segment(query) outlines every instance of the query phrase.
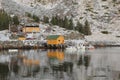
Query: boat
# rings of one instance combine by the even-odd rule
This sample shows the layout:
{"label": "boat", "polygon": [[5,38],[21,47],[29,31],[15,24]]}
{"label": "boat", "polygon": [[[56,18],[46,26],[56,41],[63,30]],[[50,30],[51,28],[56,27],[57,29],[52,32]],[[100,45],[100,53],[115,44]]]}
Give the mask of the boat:
{"label": "boat", "polygon": [[96,48],[92,45],[90,45],[86,47],[88,50],[94,50]]}
{"label": "boat", "polygon": [[77,51],[77,48],[74,46],[69,46],[66,48],[66,52],[73,52]]}
{"label": "boat", "polygon": [[8,52],[18,52],[18,49],[9,49]]}
{"label": "boat", "polygon": [[85,51],[85,47],[86,48],[83,44],[79,44],[76,46],[77,50]]}
{"label": "boat", "polygon": [[74,46],[69,46],[65,49],[68,50],[76,51],[78,49]]}
{"label": "boat", "polygon": [[86,48],[83,44],[79,44],[79,45],[72,46],[68,46],[66,49],[66,52],[72,52],[81,51],[85,51],[85,47]]}

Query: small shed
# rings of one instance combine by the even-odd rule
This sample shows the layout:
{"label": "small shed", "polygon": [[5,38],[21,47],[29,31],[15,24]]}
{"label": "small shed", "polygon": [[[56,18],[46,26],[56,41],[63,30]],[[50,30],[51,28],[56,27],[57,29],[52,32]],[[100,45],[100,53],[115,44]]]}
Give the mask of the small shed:
{"label": "small shed", "polygon": [[21,36],[17,38],[19,39],[17,40],[22,40],[20,41],[25,40],[27,39],[23,36]]}
{"label": "small shed", "polygon": [[26,26],[22,28],[22,32],[26,33],[39,32],[40,32],[40,30],[39,26]]}
{"label": "small shed", "polygon": [[60,35],[51,35],[47,36],[47,44],[50,45],[55,45],[64,44],[64,36]]}

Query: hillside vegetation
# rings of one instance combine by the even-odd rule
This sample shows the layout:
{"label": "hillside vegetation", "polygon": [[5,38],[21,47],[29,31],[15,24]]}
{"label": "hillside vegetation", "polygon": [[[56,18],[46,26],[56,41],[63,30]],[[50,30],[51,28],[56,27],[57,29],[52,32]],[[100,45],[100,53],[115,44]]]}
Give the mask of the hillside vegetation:
{"label": "hillside vegetation", "polygon": [[[22,17],[24,17],[26,13],[26,12],[36,16],[41,20],[44,20],[44,16],[48,17],[49,19],[48,23],[49,22],[52,23],[51,20],[53,20],[53,17],[59,16],[59,18],[64,20],[65,18],[65,17],[69,20],[71,20],[72,18],[73,23],[70,23],[71,25],[74,24],[75,27],[74,28],[75,29],[82,33],[87,32],[83,29],[86,29],[86,27],[85,26],[86,20],[89,24],[89,28],[87,28],[87,29],[91,29],[91,32],[92,33],[88,32],[84,34],[88,34],[88,33],[93,35],[91,38],[92,41],[92,39],[96,39],[100,40],[101,39],[95,37],[99,37],[102,39],[104,39],[100,37],[100,36],[104,35],[106,36],[104,40],[109,40],[114,37],[116,39],[112,40],[114,41],[118,40],[119,37],[116,38],[116,36],[119,36],[120,32],[120,0],[10,0],[12,1],[6,0],[2,0],[1,3],[3,5],[1,5],[7,13],[14,13],[15,15],[19,15]],[[59,25],[62,27],[64,26],[61,24],[60,23],[63,21],[59,21]],[[74,27],[69,26],[70,30],[71,29]],[[66,24],[63,25],[69,25],[68,24],[66,20]],[[112,37],[109,39],[108,36],[108,35],[110,35],[109,37]],[[88,40],[90,40],[90,39],[89,37]],[[66,26],[64,27],[69,27],[67,26]],[[105,33],[108,32],[107,34]],[[77,26],[78,25],[80,26]],[[103,32],[104,31],[106,32]]]}
{"label": "hillside vegetation", "polygon": [[9,26],[14,25],[18,25],[19,23],[19,21],[17,16],[11,17],[9,17],[11,16],[4,11],[5,10],[0,10],[0,30],[4,30],[9,28]]}

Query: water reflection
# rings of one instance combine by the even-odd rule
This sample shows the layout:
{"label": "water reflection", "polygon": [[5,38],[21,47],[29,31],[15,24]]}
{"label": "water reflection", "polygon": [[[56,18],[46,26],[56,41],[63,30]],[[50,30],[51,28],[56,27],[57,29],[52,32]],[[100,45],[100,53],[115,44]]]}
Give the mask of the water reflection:
{"label": "water reflection", "polygon": [[87,54],[83,55],[80,55],[79,58],[77,65],[80,66],[84,65],[86,69],[87,69],[90,63],[90,55],[85,55]]}
{"label": "water reflection", "polygon": [[[62,50],[49,50],[47,51],[47,55],[49,59],[49,61],[52,61],[53,62],[53,61],[57,61],[55,62],[56,63],[56,62],[61,62],[62,63],[64,59],[64,52]],[[52,61],[52,60],[54,60]],[[51,64],[52,64],[52,63]]]}
{"label": "water reflection", "polygon": [[82,52],[74,52],[71,54],[65,52],[67,51],[61,50],[49,50],[45,51],[39,50],[28,50],[22,51],[24,50],[19,50],[17,54],[12,54],[11,58],[10,56],[10,61],[7,66],[9,70],[5,73],[10,73],[10,75],[5,75],[11,78],[8,79],[12,78],[10,77],[16,78],[16,76],[19,76],[21,78],[27,77],[31,78],[32,77],[36,77],[36,75],[39,79],[50,78],[52,80],[57,80],[61,79],[68,80],[75,80],[75,76],[73,76],[75,72],[75,70],[76,68],[81,66],[82,65],[86,66],[87,69],[90,59],[90,58]]}
{"label": "water reflection", "polygon": [[18,50],[18,53],[9,54],[9,52],[7,51],[1,51],[0,58],[0,80],[41,80],[82,80],[119,80],[120,78],[120,68],[119,58],[120,60],[119,50],[120,48],[100,48],[102,49],[97,49],[92,51],[88,51],[90,50],[84,52],[82,51],[76,51],[72,53],[69,53],[65,51],[61,50]]}
{"label": "water reflection", "polygon": [[65,56],[64,52],[61,50],[48,50],[47,55],[49,59],[50,69],[51,67],[52,71],[53,77],[54,75],[57,79],[60,78],[58,79],[63,78],[64,78],[64,74],[63,76],[64,73],[71,74],[73,69],[73,63],[72,62],[66,61],[64,60]]}
{"label": "water reflection", "polygon": [[0,63],[0,80],[7,80],[7,78],[9,71],[8,66]]}
{"label": "water reflection", "polygon": [[17,63],[19,67],[19,75],[26,77],[33,76],[38,72],[39,72],[40,66],[39,67],[40,61],[39,60],[31,59],[26,56],[20,55],[18,55],[17,58]]}

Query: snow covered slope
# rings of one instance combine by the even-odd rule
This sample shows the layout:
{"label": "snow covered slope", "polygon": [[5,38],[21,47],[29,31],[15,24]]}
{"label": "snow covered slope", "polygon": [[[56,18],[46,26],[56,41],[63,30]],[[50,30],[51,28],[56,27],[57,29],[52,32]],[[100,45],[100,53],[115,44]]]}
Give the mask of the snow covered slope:
{"label": "snow covered slope", "polygon": [[23,15],[26,13],[24,12],[30,12],[28,13],[34,14],[42,18],[44,16],[53,17],[51,16],[57,15],[61,17],[62,17],[66,16],[70,18],[71,17],[73,18],[74,22],[79,21],[83,24],[86,19],[90,22],[92,32],[95,32],[92,34],[99,34],[96,36],[102,35],[97,33],[101,33],[101,31],[108,31],[112,37],[115,36],[113,37],[119,36],[120,32],[120,0],[3,0],[1,1],[2,5],[2,6],[7,12],[16,14]]}

